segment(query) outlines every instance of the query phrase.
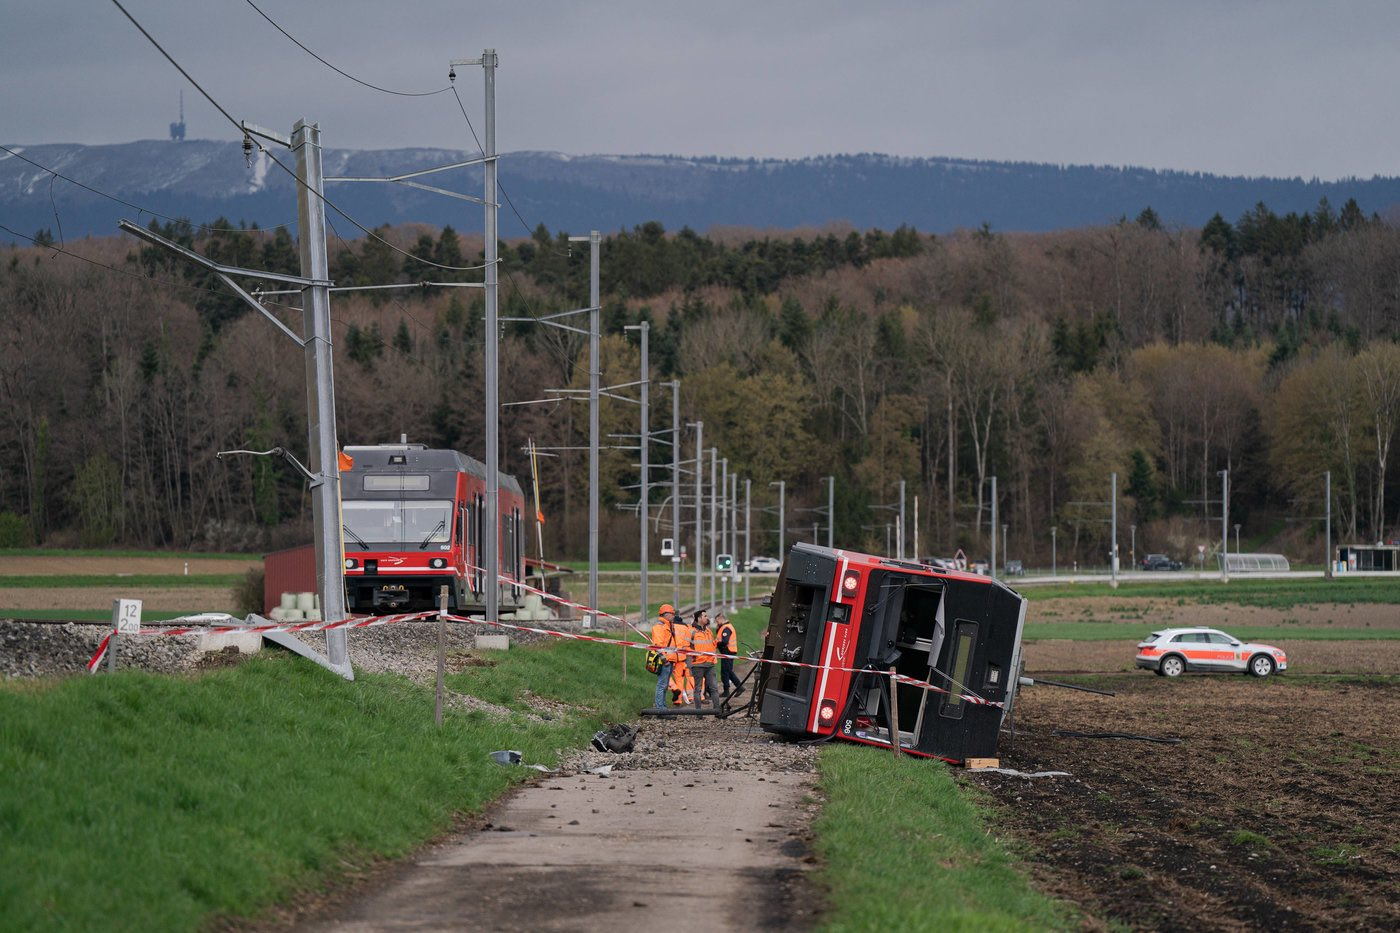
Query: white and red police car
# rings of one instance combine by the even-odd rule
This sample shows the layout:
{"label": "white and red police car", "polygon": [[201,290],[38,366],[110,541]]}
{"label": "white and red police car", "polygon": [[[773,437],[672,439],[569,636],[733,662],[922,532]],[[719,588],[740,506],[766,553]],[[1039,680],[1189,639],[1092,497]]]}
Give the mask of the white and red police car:
{"label": "white and red police car", "polygon": [[1154,671],[1160,676],[1175,677],[1187,672],[1225,672],[1248,673],[1259,678],[1287,670],[1287,658],[1285,652],[1275,646],[1244,642],[1218,630],[1207,628],[1174,628],[1151,633],[1137,647],[1136,666]]}

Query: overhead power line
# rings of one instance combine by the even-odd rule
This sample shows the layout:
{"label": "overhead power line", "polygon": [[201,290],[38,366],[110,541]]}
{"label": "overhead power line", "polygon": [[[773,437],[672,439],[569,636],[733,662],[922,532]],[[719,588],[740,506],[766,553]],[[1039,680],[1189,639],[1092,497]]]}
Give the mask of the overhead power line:
{"label": "overhead power line", "polygon": [[201,95],[243,135],[245,150],[250,151],[254,145],[297,184],[364,233],[378,241],[393,251],[424,265],[449,271],[474,271],[486,268],[485,264],[470,266],[454,266],[437,263],[415,255],[388,242],[297,176],[296,172],[280,160],[259,142],[255,142],[241,121],[237,120],[190,76],[187,72],[121,4],[119,0],[111,0],[118,8],[162,55],[199,91]]}
{"label": "overhead power line", "polygon": [[404,92],[383,87],[361,79],[339,68],[309,48],[274,20],[251,0],[245,0],[253,9],[284,36],[308,54],[337,73],[358,84],[380,92],[403,97],[425,97],[440,94],[451,88],[445,87],[431,91],[419,92]]}

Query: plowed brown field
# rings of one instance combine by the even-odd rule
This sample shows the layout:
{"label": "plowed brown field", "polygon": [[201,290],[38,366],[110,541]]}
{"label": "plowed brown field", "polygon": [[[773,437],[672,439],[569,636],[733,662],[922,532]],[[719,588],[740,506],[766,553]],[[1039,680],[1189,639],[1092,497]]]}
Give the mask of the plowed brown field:
{"label": "plowed brown field", "polygon": [[[1082,906],[1092,927],[1149,930],[1400,929],[1400,742],[1400,681],[1329,678],[1314,680],[1189,675],[1170,680],[1143,672],[1100,678],[1118,696],[1102,697],[1041,686],[1023,690],[1015,717],[1015,741],[1002,737],[1002,764],[1026,772],[1065,770],[1072,776],[1028,780],[994,775],[963,777],[991,793],[1003,832],[1026,848],[1038,888]],[[1071,737],[1056,732],[1119,733],[1180,740],[1175,746],[1134,739]]]}

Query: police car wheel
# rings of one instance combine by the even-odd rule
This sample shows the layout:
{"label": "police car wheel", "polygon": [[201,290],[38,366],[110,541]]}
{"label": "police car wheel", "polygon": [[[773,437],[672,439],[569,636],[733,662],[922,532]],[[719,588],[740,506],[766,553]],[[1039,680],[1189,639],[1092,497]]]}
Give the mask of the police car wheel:
{"label": "police car wheel", "polygon": [[1184,660],[1179,656],[1173,654],[1162,659],[1159,666],[1159,671],[1163,676],[1170,677],[1177,677],[1184,673],[1185,667]]}
{"label": "police car wheel", "polygon": [[1270,675],[1274,672],[1275,666],[1274,660],[1267,655],[1260,654],[1252,658],[1249,664],[1249,671],[1253,676],[1262,678]]}

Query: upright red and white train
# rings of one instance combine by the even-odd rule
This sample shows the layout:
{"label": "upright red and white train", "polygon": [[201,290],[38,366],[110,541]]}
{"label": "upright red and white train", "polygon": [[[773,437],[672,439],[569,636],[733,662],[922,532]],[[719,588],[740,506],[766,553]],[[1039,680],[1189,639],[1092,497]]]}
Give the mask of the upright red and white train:
{"label": "upright red and white train", "polygon": [[[340,473],[346,599],[349,612],[365,614],[437,609],[440,589],[447,585],[449,609],[461,613],[484,610],[487,586],[498,585],[500,611],[509,612],[519,607],[524,593],[519,585],[525,579],[524,496],[520,484],[510,474],[498,473],[499,521],[496,528],[485,527],[486,472],[484,463],[456,451],[429,449],[420,444],[399,443],[344,448],[354,465]],[[484,564],[484,547],[488,533],[497,535],[499,579],[489,579]]]}

